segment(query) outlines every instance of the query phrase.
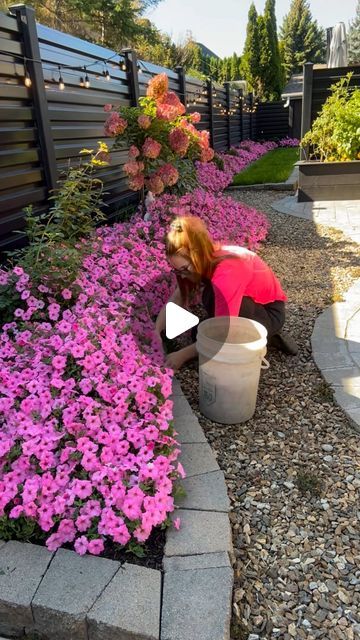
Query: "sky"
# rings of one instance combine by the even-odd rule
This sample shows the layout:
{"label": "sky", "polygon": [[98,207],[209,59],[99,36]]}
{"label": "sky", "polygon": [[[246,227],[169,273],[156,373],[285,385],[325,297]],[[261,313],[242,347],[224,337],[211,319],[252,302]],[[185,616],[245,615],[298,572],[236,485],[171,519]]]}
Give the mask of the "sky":
{"label": "sky", "polygon": [[[156,8],[148,12],[147,16],[160,30],[169,34],[175,42],[183,39],[190,30],[195,40],[201,42],[221,57],[230,56],[235,51],[240,55],[243,48],[246,32],[247,18],[251,0],[162,0]],[[355,17],[357,0],[310,0],[310,8],[313,16],[323,28],[334,26],[339,21],[344,22],[348,30],[348,22]],[[281,25],[284,15],[288,12],[290,0],[276,0],[276,6],[277,24]],[[255,0],[255,5],[258,12],[262,14],[266,0]]]}

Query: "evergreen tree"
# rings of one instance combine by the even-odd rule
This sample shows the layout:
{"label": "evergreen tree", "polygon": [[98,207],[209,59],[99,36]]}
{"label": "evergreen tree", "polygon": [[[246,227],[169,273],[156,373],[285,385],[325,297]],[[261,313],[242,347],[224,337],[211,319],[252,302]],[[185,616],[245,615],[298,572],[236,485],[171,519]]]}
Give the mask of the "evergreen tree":
{"label": "evergreen tree", "polygon": [[[35,10],[37,21],[45,25],[88,40],[97,43],[104,45],[116,50],[126,46],[132,46],[138,37],[146,36],[150,40],[153,34],[151,22],[142,18],[144,12],[147,8],[158,5],[159,0],[31,0],[30,4]],[[7,8],[10,3],[5,0],[0,0],[0,10],[7,12]]]}
{"label": "evergreen tree", "polygon": [[230,78],[231,80],[235,80],[239,79],[239,58],[235,52],[234,52],[232,57],[231,58],[231,63]]}
{"label": "evergreen tree", "polygon": [[260,44],[260,75],[261,97],[267,100],[276,100],[280,98],[282,87],[282,74],[276,23],[275,8],[275,0],[266,0],[264,15],[258,18],[258,25]]}
{"label": "evergreen tree", "polygon": [[348,46],[349,64],[353,64],[360,63],[360,0],[358,0],[356,12],[356,16],[352,22],[350,26],[348,37]]}
{"label": "evergreen tree", "polygon": [[325,61],[326,53],[325,35],[324,30],[319,27],[316,20],[313,20],[310,10],[308,0],[292,0],[289,12],[285,17],[280,31],[284,55],[284,62],[287,80],[294,73],[300,73],[305,62],[321,63]]}
{"label": "evergreen tree", "polygon": [[249,10],[246,37],[243,54],[241,61],[241,76],[247,81],[249,90],[253,91],[257,96],[259,93],[260,64],[260,49],[259,30],[258,15],[254,3],[252,3]]}
{"label": "evergreen tree", "polygon": [[218,67],[217,60],[218,59],[213,56],[211,56],[209,60],[209,68],[208,75],[209,73],[211,79],[215,81],[217,81],[218,77]]}

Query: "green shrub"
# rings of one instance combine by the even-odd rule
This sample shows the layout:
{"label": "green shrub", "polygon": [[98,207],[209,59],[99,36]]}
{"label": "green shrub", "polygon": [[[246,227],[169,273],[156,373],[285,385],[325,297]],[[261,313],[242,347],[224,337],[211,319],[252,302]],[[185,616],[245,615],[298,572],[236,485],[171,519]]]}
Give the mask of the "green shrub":
{"label": "green shrub", "polygon": [[[102,181],[94,175],[95,170],[108,164],[104,159],[107,153],[107,146],[101,142],[97,151],[83,150],[90,158],[74,167],[69,167],[64,176],[58,183],[58,190],[48,199],[53,202],[48,213],[36,214],[31,206],[24,210],[25,229],[21,233],[26,235],[27,246],[8,253],[10,267],[17,265],[23,268],[30,277],[31,288],[36,297],[42,297],[37,287],[41,284],[47,287],[63,308],[66,308],[66,302],[61,295],[62,289],[69,288],[72,293],[72,300],[67,304],[71,305],[78,292],[76,280],[85,252],[85,244],[80,241],[90,234],[100,222],[104,221],[106,217],[102,210],[104,190]],[[17,276],[11,273],[8,284],[0,286],[0,325],[13,319],[14,309],[26,307],[16,288]]]}
{"label": "green shrub", "polygon": [[349,74],[331,87],[331,94],[324,104],[319,115],[313,123],[312,128],[302,139],[301,146],[310,149],[309,159],[315,158],[323,162],[345,161],[360,160],[360,89],[349,86],[352,73]]}

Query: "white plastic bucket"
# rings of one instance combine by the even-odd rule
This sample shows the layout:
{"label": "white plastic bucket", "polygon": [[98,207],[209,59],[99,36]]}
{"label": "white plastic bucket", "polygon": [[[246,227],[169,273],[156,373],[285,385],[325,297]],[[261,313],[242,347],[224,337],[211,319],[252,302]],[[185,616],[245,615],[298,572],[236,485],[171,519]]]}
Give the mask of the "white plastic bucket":
{"label": "white plastic bucket", "polygon": [[269,364],[265,359],[267,340],[267,330],[263,325],[253,320],[239,317],[229,317],[221,316],[206,320],[198,325],[197,340],[197,348],[199,356],[199,407],[203,415],[215,422],[226,424],[234,424],[244,422],[252,417],[255,411],[260,373],[261,368],[268,368]]}

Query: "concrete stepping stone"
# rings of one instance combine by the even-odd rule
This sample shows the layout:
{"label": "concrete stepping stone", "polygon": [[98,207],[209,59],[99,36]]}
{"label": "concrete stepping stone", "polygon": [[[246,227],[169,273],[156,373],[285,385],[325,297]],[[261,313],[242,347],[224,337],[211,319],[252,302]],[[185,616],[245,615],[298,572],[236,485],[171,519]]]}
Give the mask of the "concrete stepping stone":
{"label": "concrete stepping stone", "polygon": [[159,614],[161,605],[161,572],[135,565],[125,564],[116,574],[104,590],[87,615],[88,625],[88,640],[158,640],[160,632],[160,618]]}
{"label": "concrete stepping stone", "polygon": [[43,547],[22,542],[10,541],[0,547],[0,633],[7,633],[10,627],[19,628],[33,625],[33,615],[31,607],[31,603],[54,554]]}
{"label": "concrete stepping stone", "polygon": [[176,418],[180,416],[193,416],[193,412],[189,403],[184,395],[174,395],[172,399],[173,401],[173,407],[172,409],[173,417]]}
{"label": "concrete stepping stone", "polygon": [[233,573],[230,565],[211,567],[212,558],[210,556],[219,556],[219,554],[206,554],[197,558],[194,568],[191,567],[191,558],[176,558],[176,568],[168,568],[164,577],[161,640],[229,640],[229,630],[231,614],[231,606],[233,582]]}
{"label": "concrete stepping stone", "polygon": [[164,570],[165,572],[172,571],[182,571],[189,570],[210,568],[231,567],[229,556],[228,552],[215,552],[206,554],[187,556],[181,556],[165,557],[163,562]]}
{"label": "concrete stepping stone", "polygon": [[89,555],[81,556],[69,550],[59,549],[56,554],[36,594],[32,605],[36,630],[43,634],[51,640],[87,640],[86,614],[90,609],[121,566],[118,562]]}
{"label": "concrete stepping stone", "polygon": [[214,456],[212,449],[208,443],[195,443],[191,444],[183,444],[181,447],[181,453],[179,459],[185,470],[187,478],[188,477],[219,470],[219,466]]}
{"label": "concrete stepping stone", "polygon": [[186,492],[185,496],[177,501],[178,506],[183,509],[192,509],[204,511],[215,511],[229,513],[230,505],[223,473],[222,471],[216,471],[186,478],[180,482]]}
{"label": "concrete stepping stone", "polygon": [[168,531],[165,549],[165,556],[177,556],[192,555],[225,551],[230,553],[232,550],[232,539],[228,513],[180,509],[176,511],[176,516],[181,518],[181,525],[179,530],[171,529]]}
{"label": "concrete stepping stone", "polygon": [[182,444],[197,443],[207,443],[205,435],[197,419],[194,415],[187,415],[183,416],[179,416],[174,419],[174,425],[175,431],[179,434],[176,437],[177,441]]}

